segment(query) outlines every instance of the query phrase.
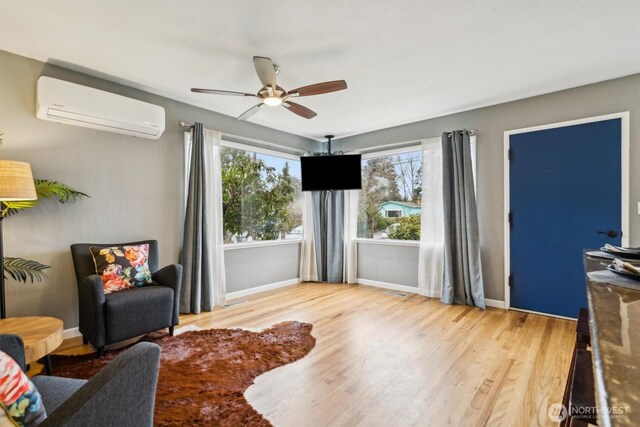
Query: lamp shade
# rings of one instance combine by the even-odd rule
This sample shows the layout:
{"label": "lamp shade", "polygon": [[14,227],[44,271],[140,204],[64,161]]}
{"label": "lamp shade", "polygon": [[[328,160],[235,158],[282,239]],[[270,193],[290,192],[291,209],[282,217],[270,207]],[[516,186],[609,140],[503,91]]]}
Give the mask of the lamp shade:
{"label": "lamp shade", "polygon": [[0,201],[14,201],[35,200],[37,197],[32,174],[30,164],[25,162],[6,160],[0,160]]}

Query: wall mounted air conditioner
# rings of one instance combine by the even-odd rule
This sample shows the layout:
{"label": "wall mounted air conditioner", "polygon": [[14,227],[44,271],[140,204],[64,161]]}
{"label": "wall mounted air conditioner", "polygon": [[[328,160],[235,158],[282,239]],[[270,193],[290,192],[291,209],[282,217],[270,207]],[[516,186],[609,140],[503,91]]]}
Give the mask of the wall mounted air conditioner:
{"label": "wall mounted air conditioner", "polygon": [[37,86],[37,117],[44,120],[96,129],[156,140],[160,138],[165,128],[165,111],[162,107],[111,93],[53,78],[43,76],[38,79]]}

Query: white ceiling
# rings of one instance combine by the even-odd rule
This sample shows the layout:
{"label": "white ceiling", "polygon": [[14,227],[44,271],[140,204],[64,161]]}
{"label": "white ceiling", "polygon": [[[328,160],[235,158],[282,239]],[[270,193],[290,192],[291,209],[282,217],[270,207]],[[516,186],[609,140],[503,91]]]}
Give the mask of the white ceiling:
{"label": "white ceiling", "polygon": [[297,100],[319,113],[312,121],[300,118],[280,107],[266,108],[249,121],[288,132],[317,139],[330,132],[342,137],[640,72],[640,1],[636,0],[476,0],[261,0],[188,1],[162,0],[111,1],[61,0],[51,2],[0,0],[0,49],[44,61],[50,61],[235,117],[256,103],[255,99],[195,94],[189,91],[193,86],[255,93],[260,87],[252,62],[252,55],[269,56],[282,68],[277,81],[285,90],[326,80],[345,79],[349,87],[346,91]]}

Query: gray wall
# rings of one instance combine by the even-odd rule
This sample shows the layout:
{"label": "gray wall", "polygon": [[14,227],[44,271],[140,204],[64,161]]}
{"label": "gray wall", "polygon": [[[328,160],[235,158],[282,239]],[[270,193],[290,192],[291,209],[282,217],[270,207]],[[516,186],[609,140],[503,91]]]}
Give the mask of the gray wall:
{"label": "gray wall", "polygon": [[[75,204],[63,205],[47,200],[37,207],[3,221],[5,234],[5,255],[34,259],[52,266],[48,271],[49,278],[41,283],[21,284],[9,280],[7,284],[7,311],[9,316],[50,315],[64,319],[65,328],[77,327],[77,293],[69,247],[73,242],[118,242],[151,238],[158,239],[160,244],[160,260],[162,265],[178,261],[182,223],[183,183],[183,131],[178,125],[178,121],[201,122],[208,128],[308,150],[313,143],[304,138],[245,122],[155,95],[26,58],[0,51],[0,130],[5,133],[4,143],[0,148],[0,159],[30,161],[35,177],[63,182],[92,196]],[[165,108],[167,129],[160,140],[154,141],[39,120],[35,116],[35,82],[41,74],[66,80],[160,105]],[[241,264],[246,271],[261,271],[262,275],[252,279],[250,285],[267,285],[275,277],[283,277],[281,272],[297,271],[298,258],[295,253],[283,253],[279,246],[230,253],[229,269]],[[245,277],[236,275],[228,271],[230,290],[238,290],[249,284]],[[272,259],[267,265],[263,258]]]}
{"label": "gray wall", "polygon": [[[337,140],[334,149],[345,151],[397,142],[407,141],[440,135],[443,131],[465,128],[478,129],[477,173],[480,234],[486,298],[504,300],[503,270],[504,266],[503,199],[503,131],[625,111],[630,111],[631,146],[630,155],[630,218],[631,228],[630,245],[640,247],[640,217],[637,212],[637,203],[640,199],[640,169],[634,166],[640,164],[640,134],[635,128],[640,122],[640,74],[507,103],[450,115]],[[387,279],[393,283],[403,279],[400,271],[395,276]],[[373,280],[379,280],[374,277],[366,277]],[[393,264],[388,262],[389,270]]]}
{"label": "gray wall", "polygon": [[300,243],[279,245],[257,248],[259,247],[225,250],[225,268],[228,293],[244,290],[267,284],[271,284],[299,278]]}
{"label": "gray wall", "polygon": [[393,284],[415,287],[418,287],[418,258],[419,250],[418,246],[395,246],[384,244],[378,244],[372,243],[358,242],[358,278],[371,280]]}

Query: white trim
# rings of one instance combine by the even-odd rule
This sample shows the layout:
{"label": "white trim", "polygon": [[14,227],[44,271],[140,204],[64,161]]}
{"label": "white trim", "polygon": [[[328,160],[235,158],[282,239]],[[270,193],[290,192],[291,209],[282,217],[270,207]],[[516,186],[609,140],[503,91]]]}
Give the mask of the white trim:
{"label": "white trim", "polygon": [[[401,285],[371,280],[362,278],[358,278],[357,281],[358,284],[371,286],[379,288],[387,289],[411,293],[416,294],[420,294],[419,288],[405,285]],[[485,298],[485,305],[488,307],[493,307],[501,309],[505,309],[504,302],[499,300],[489,299]]]}
{"label": "white trim", "polygon": [[354,240],[359,244],[372,244],[377,245],[400,246],[406,246],[419,247],[421,241],[413,240],[406,240],[384,239],[360,238]]}
{"label": "white trim", "polygon": [[510,203],[510,179],[509,174],[510,170],[509,151],[510,144],[509,144],[511,132],[505,130],[503,138],[503,218],[503,227],[504,239],[503,244],[504,248],[504,252],[503,256],[504,260],[504,275],[503,279],[504,293],[503,297],[504,301],[505,309],[510,309],[510,288],[509,284],[510,270],[510,227],[509,223]]}
{"label": "white trim", "polygon": [[485,298],[485,305],[488,307],[493,307],[503,309],[505,309],[505,303],[504,301],[491,299]]}
{"label": "white trim", "polygon": [[522,312],[532,314],[556,318],[570,320],[575,321],[578,319],[564,316],[540,312],[529,310],[517,308],[510,308],[509,310]]}
{"label": "white trim", "polygon": [[271,290],[283,287],[294,285],[300,283],[300,279],[297,278],[287,280],[270,284],[260,286],[238,291],[227,293],[226,296],[227,300],[243,297],[254,294]]}
{"label": "white trim", "polygon": [[79,327],[74,327],[76,328],[71,328],[63,330],[63,340],[65,340],[80,336],[82,335],[79,331]]}
{"label": "white trim", "polygon": [[621,118],[621,137],[622,141],[621,154],[622,161],[621,170],[622,209],[621,216],[621,225],[622,231],[621,242],[622,246],[629,246],[630,242],[630,194],[630,128],[629,111],[620,113]]}
{"label": "white trim", "polygon": [[289,160],[300,161],[300,156],[275,149],[259,147],[227,140],[223,138],[221,142],[221,146],[226,147],[243,150],[244,151],[259,153],[287,159]]}
{"label": "white trim", "polygon": [[276,246],[292,244],[302,244],[302,238],[298,238],[296,239],[285,239],[262,241],[258,241],[235,243],[227,243],[223,245],[225,251],[228,250],[233,250],[255,248],[259,247]]}
{"label": "white trim", "polygon": [[397,148],[386,148],[379,149],[376,147],[369,151],[362,153],[362,159],[366,160],[374,158],[389,156],[413,152],[420,152],[423,140],[419,140],[414,142],[408,143],[392,144],[389,146],[393,147],[395,145],[402,145]]}
{"label": "white trim", "polygon": [[[508,219],[510,208],[509,158],[508,160],[509,140],[511,135],[546,129],[550,129],[614,119],[621,119],[621,180],[622,201],[621,212],[622,246],[628,246],[630,233],[629,212],[629,195],[630,191],[629,174],[629,150],[630,138],[629,111],[622,112],[561,122],[504,131],[503,156],[504,206],[503,211],[504,249],[504,299],[505,309],[510,309],[510,291],[509,287],[510,263],[510,229]],[[531,312],[531,313],[563,318],[565,317],[541,313]]]}
{"label": "white trim", "polygon": [[[231,142],[242,141],[251,147],[258,146],[263,146],[272,147],[276,150],[291,153],[298,153],[302,156],[309,151],[293,147],[248,137],[222,132],[218,132],[223,137],[221,138]],[[184,128],[186,132],[190,132],[194,125],[181,121],[179,123],[180,127]],[[203,128],[207,131],[212,129]],[[212,130],[216,132],[218,131]]]}
{"label": "white trim", "polygon": [[394,284],[361,278],[357,278],[356,280],[358,284],[370,286],[380,288],[387,289],[416,294],[419,294],[419,290],[417,286],[415,287],[411,286]]}

